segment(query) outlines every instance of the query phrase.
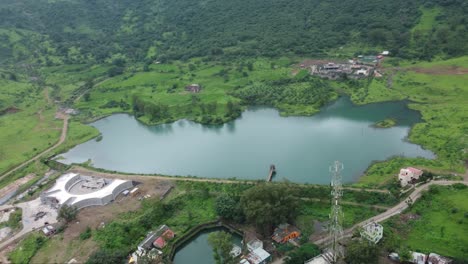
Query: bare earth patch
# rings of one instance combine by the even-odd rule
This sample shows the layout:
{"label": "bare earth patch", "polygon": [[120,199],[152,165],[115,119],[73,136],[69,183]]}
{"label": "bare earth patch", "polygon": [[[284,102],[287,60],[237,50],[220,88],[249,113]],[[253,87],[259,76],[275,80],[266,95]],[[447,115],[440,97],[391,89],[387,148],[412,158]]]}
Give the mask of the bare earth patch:
{"label": "bare earth patch", "polygon": [[434,75],[461,75],[468,74],[468,68],[465,68],[457,66],[438,66],[436,67],[427,68],[423,68],[417,67],[411,68],[412,71],[419,73]]}
{"label": "bare earth patch", "polygon": [[148,177],[143,179],[140,177],[134,177],[129,176],[124,179],[133,180],[137,179],[137,186],[140,190],[140,195],[135,197],[120,195],[110,204],[103,206],[98,206],[88,207],[80,210],[78,214],[77,219],[70,223],[63,233],[52,237],[49,246],[42,249],[33,257],[32,262],[37,263],[65,263],[74,258],[80,263],[86,261],[92,253],[98,249],[97,243],[91,238],[83,241],[79,239],[79,235],[86,230],[88,226],[94,230],[100,227],[102,223],[107,224],[116,218],[119,214],[138,210],[141,205],[140,197],[149,195],[153,198],[160,198],[172,188],[174,182],[166,180],[154,179]]}

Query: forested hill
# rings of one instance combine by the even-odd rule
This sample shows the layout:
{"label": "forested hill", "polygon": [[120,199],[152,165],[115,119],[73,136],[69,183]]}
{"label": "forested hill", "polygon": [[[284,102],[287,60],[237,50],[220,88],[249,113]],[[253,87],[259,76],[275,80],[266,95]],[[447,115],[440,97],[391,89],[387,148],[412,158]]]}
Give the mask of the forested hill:
{"label": "forested hill", "polygon": [[467,52],[468,35],[467,31],[468,17],[468,2],[464,0],[368,0],[170,0],[0,0],[0,63],[28,60],[45,64],[100,62],[117,57],[124,57],[129,60],[180,59],[210,55],[227,57],[250,56],[273,56],[288,54],[319,56],[334,48],[359,44],[371,47],[387,49],[400,57],[426,59],[440,55],[456,56]]}

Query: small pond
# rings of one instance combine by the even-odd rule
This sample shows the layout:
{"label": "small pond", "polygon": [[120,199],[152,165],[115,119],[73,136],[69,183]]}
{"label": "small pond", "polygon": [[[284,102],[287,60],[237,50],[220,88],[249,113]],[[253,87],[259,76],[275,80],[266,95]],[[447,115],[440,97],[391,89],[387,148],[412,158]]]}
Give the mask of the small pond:
{"label": "small pond", "polygon": [[[213,251],[212,247],[208,244],[208,236],[211,232],[222,231],[224,229],[214,229],[212,230],[206,231],[199,233],[194,239],[190,240],[177,251],[174,257],[174,264],[190,264],[195,263],[212,264],[216,264],[213,255]],[[233,234],[233,244],[240,246],[242,239],[240,236]]]}

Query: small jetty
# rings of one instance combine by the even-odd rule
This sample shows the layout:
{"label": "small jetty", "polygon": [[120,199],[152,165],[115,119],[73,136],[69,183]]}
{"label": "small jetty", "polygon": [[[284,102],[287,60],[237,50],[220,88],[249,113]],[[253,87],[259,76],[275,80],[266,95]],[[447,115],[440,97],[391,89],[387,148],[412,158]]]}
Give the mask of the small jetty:
{"label": "small jetty", "polygon": [[276,169],[275,165],[271,164],[273,165],[270,165],[270,168],[269,173],[267,179],[268,182],[271,182],[273,177],[276,173]]}

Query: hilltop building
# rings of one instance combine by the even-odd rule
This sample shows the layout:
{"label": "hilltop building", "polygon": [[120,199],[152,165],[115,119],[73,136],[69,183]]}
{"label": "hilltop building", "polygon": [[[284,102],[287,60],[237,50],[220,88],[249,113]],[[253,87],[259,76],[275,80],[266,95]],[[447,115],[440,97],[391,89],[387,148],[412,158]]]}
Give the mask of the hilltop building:
{"label": "hilltop building", "polygon": [[418,179],[423,173],[423,171],[412,167],[407,167],[409,168],[405,168],[401,169],[398,177],[400,182],[401,186],[404,187],[410,183],[412,183]]}

